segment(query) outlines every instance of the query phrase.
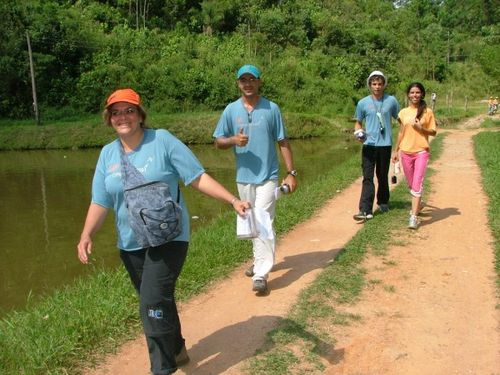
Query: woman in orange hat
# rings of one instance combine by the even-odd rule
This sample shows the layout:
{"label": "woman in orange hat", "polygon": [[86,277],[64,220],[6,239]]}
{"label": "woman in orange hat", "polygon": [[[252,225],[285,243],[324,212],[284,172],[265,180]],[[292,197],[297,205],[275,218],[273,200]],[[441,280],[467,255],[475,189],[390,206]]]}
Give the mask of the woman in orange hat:
{"label": "woman in orange hat", "polygon": [[[92,198],[77,249],[79,261],[87,265],[92,249],[92,237],[101,227],[110,209],[114,211],[120,256],[139,295],[140,301],[140,314],[150,356],[152,374],[170,374],[176,371],[177,367],[189,361],[184,341],[174,296],[176,281],[182,269],[187,253],[189,241],[189,213],[179,187],[179,180],[214,198],[229,203],[238,214],[243,215],[250,203],[241,201],[205,172],[202,166],[190,149],[165,129],[150,129],[146,127],[146,113],[142,107],[140,97],[134,90],[128,88],[115,91],[107,99],[103,115],[106,123],[116,131],[117,139],[103,147],[98,160],[92,184]],[[126,165],[138,172],[137,178],[168,184],[169,190],[181,209],[180,232],[175,238],[158,246],[145,246],[142,238],[133,225],[124,196],[124,187],[128,173]]]}

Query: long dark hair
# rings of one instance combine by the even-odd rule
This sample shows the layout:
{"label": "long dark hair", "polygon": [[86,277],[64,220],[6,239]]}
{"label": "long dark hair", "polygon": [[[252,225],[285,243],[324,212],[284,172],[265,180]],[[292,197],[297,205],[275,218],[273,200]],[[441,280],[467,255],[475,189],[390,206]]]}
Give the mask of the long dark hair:
{"label": "long dark hair", "polygon": [[425,98],[425,94],[426,92],[424,87],[421,83],[417,82],[414,82],[410,83],[406,91],[407,96],[412,88],[415,87],[419,88],[422,94],[418,109],[417,108],[417,113],[416,117],[420,120],[427,107],[427,105],[424,99]]}

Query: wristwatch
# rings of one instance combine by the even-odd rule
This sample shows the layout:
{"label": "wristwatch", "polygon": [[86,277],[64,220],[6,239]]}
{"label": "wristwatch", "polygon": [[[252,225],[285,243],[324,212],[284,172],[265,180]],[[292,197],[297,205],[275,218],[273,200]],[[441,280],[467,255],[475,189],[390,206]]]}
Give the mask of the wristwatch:
{"label": "wristwatch", "polygon": [[292,177],[297,177],[298,173],[297,174],[297,170],[293,169],[295,170],[288,171],[287,174],[294,176]]}

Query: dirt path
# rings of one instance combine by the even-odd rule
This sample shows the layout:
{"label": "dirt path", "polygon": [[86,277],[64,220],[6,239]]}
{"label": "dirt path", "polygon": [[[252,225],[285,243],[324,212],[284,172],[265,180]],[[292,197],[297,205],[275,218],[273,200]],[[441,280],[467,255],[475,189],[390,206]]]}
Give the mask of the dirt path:
{"label": "dirt path", "polygon": [[[467,130],[453,131],[445,138],[443,155],[431,167],[438,172],[431,177],[433,190],[428,196],[427,205],[423,212],[421,226],[417,232],[407,231],[403,235],[409,239],[407,246],[391,248],[386,257],[369,257],[366,262],[367,279],[382,280],[373,289],[365,291],[361,302],[350,308],[364,317],[360,324],[344,329],[334,336],[339,338],[336,348],[342,348],[343,358],[338,364],[329,368],[328,374],[444,374],[470,374],[485,375],[500,374],[500,358],[499,311],[496,309],[493,239],[487,225],[487,201],[480,184],[480,172],[473,157],[471,137],[475,131]],[[466,122],[464,128],[473,128],[473,122]],[[393,287],[393,293],[387,291],[387,287]]]}
{"label": "dirt path", "polygon": [[[433,191],[429,194],[421,228],[415,232],[404,232],[410,239],[408,246],[391,248],[385,257],[367,257],[368,278],[380,280],[380,284],[363,292],[362,301],[349,308],[363,317],[360,323],[336,330],[335,361],[327,364],[329,374],[500,374],[499,313],[496,308],[492,239],[486,223],[486,198],[481,188],[479,170],[473,158],[471,137],[475,130],[452,130],[446,139],[442,157],[431,166],[438,172],[432,177]],[[277,265],[270,278],[271,294],[257,298],[251,290],[250,280],[243,275],[243,266],[208,292],[180,306],[180,314],[191,362],[180,370],[178,374],[240,374],[239,365],[264,343],[266,334],[288,311],[299,293],[352,237],[360,227],[352,219],[359,196],[360,180],[327,203],[312,219],[296,228],[278,243]],[[120,374],[147,375],[149,366],[145,343],[142,337],[125,345],[96,370],[88,371],[88,375]],[[477,120],[467,123],[466,129],[474,128]],[[383,286],[391,286],[392,294]]]}

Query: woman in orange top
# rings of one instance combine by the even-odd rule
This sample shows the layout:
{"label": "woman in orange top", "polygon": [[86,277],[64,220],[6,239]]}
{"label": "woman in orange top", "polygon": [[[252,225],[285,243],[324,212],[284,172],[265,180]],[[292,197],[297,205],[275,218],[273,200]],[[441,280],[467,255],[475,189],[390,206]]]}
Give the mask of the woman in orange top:
{"label": "woman in orange top", "polygon": [[408,87],[406,92],[409,100],[409,106],[401,110],[398,117],[400,128],[393,158],[394,163],[400,160],[412,197],[412,208],[409,221],[409,228],[417,230],[418,222],[417,216],[420,208],[423,185],[425,174],[430,156],[430,150],[428,136],[436,136],[436,124],[434,115],[431,109],[427,107],[426,102],[423,100],[425,96],[425,88],[420,82],[413,82]]}

